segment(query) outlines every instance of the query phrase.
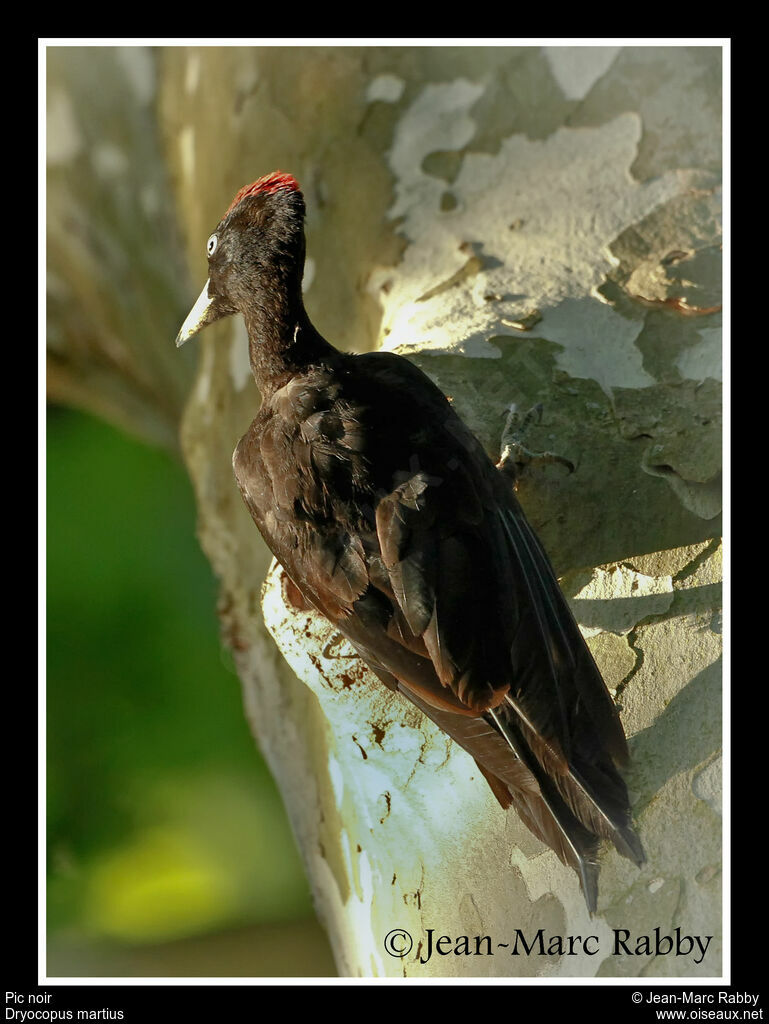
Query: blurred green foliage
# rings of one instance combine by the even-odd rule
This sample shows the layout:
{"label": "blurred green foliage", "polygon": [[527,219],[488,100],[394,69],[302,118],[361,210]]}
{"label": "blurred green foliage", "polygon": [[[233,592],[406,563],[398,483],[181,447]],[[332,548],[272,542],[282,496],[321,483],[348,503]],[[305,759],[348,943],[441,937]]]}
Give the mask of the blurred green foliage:
{"label": "blurred green foliage", "polygon": [[163,452],[150,449],[83,414],[52,406],[48,414],[47,461],[47,751],[49,935],[138,944],[199,935],[218,929],[295,919],[312,913],[308,886],[275,786],[253,743],[242,708],[239,681],[219,640],[215,613],[216,584],[196,540],[194,498],[184,468]]}

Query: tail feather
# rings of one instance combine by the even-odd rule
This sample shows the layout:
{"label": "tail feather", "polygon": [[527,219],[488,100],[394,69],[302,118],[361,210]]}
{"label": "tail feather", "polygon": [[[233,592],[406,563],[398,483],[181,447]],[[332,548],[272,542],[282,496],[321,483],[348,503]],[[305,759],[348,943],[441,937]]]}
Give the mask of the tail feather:
{"label": "tail feather", "polygon": [[552,848],[562,862],[577,872],[588,910],[592,914],[596,911],[598,874],[597,857],[598,842],[593,834],[575,817],[551,781],[538,765],[527,744],[514,725],[494,709],[486,713],[506,741],[515,757],[523,763],[537,780],[539,792],[535,800],[520,791],[511,794],[517,811],[526,825],[535,835]]}
{"label": "tail feather", "polygon": [[640,866],[645,859],[642,847],[630,823],[628,794],[623,780],[607,756],[592,764],[586,761],[559,765],[547,757],[547,751],[531,724],[512,698],[508,694],[502,709],[495,712],[495,721],[502,734],[514,744],[523,745],[531,758],[535,759],[539,772],[547,775],[576,819],[593,834],[612,842],[619,853]]}

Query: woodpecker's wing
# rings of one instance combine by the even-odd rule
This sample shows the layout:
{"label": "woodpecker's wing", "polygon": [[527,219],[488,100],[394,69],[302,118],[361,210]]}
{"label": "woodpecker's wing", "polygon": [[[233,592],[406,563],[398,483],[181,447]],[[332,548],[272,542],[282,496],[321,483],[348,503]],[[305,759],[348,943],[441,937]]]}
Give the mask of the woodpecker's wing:
{"label": "woodpecker's wing", "polygon": [[385,441],[371,451],[376,488],[375,516],[376,546],[364,537],[371,584],[391,603],[389,634],[411,648],[415,637],[421,641],[441,686],[467,708],[480,712],[500,705],[506,693],[556,761],[571,757],[575,734],[590,726],[612,759],[622,763],[628,752],[617,712],[557,582],[548,559],[518,503],[508,478],[501,474],[437,388],[412,363],[379,354],[371,375],[380,383],[380,406],[391,407],[381,392],[398,390],[397,415],[389,426],[381,420],[371,423],[370,434]]}

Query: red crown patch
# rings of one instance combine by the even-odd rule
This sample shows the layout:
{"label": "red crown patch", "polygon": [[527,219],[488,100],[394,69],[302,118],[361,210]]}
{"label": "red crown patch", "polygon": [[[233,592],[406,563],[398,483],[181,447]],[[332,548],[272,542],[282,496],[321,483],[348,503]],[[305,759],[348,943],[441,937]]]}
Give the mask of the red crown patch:
{"label": "red crown patch", "polygon": [[296,180],[291,174],[280,171],[274,171],[260,178],[254,182],[240,189],[233,200],[225,214],[225,217],[246,197],[262,194],[271,194],[281,189],[286,189],[292,191],[300,191],[299,185]]}

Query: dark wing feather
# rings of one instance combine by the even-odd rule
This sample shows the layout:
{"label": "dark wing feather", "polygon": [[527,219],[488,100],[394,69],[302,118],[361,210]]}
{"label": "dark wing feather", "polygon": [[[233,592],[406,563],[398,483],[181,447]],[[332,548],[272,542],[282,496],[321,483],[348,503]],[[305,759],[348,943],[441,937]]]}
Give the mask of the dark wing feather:
{"label": "dark wing feather", "polygon": [[428,507],[425,496],[429,485],[424,473],[418,473],[379,501],[375,514],[376,528],[382,563],[388,575],[389,587],[406,623],[414,636],[421,637],[430,622],[435,601],[435,577],[437,546],[438,539],[434,529],[434,514]]}
{"label": "dark wing feather", "polygon": [[378,544],[397,611],[414,637],[420,638],[440,684],[466,708],[480,711],[500,701],[509,684],[509,667],[500,638],[499,594],[496,588],[488,589],[493,568],[493,554],[483,536],[483,509],[468,472],[441,465],[417,471],[378,502],[375,518]]}
{"label": "dark wing feather", "polygon": [[[533,625],[539,638],[540,661],[546,659],[546,667],[537,663],[537,673],[532,672],[531,650],[533,646],[530,631],[518,626],[511,653],[514,679],[527,679],[527,685],[514,683],[512,692],[517,693],[535,728],[545,736],[558,738],[568,758],[573,736],[580,733],[579,725],[593,723],[590,733],[597,731],[602,745],[617,763],[625,764],[628,754],[626,741],[616,708],[581,634],[542,547],[512,493],[506,507],[499,508],[499,516],[509,543],[512,563],[518,567],[517,578],[523,591],[521,603],[528,611],[528,626]],[[551,686],[546,696],[557,695],[557,703],[548,707],[547,699],[537,702],[538,685]]]}

